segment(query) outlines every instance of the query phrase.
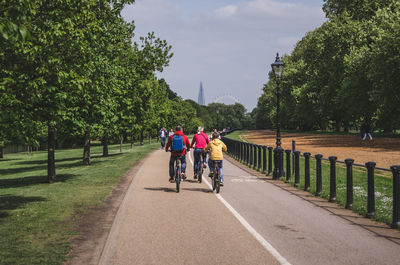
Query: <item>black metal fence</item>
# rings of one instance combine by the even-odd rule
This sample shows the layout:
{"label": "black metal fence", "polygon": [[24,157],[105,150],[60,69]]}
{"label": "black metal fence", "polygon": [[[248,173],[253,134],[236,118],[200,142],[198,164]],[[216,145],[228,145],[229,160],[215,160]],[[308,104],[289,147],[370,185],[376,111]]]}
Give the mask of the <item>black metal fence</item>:
{"label": "black metal fence", "polygon": [[[320,154],[316,154],[313,158],[309,152],[301,153],[295,150],[295,144],[292,145],[292,149],[284,150],[286,161],[286,167],[283,171],[283,163],[278,164],[276,158],[273,166],[273,148],[261,145],[234,140],[226,137],[222,137],[223,142],[227,145],[229,155],[237,160],[253,169],[268,175],[272,174],[272,168],[280,167],[283,173],[280,177],[285,177],[285,182],[291,182],[291,171],[294,177],[294,185],[298,187],[300,184],[300,156],[304,156],[304,191],[310,191],[310,159],[315,158],[315,174],[316,180],[315,195],[320,197],[323,190],[322,179],[322,160],[329,161],[329,188],[329,201],[336,202],[337,181],[336,176],[336,169],[338,163],[344,164],[346,168],[346,195],[345,208],[350,209],[353,207],[353,197],[354,193],[353,178],[353,167],[355,166],[367,168],[367,210],[366,217],[375,218],[375,193],[374,189],[375,171],[377,169],[384,171],[391,171],[393,177],[392,194],[392,217],[391,226],[394,228],[400,228],[400,179],[399,175],[400,169],[400,165],[393,165],[390,169],[380,168],[376,168],[376,162],[367,162],[365,165],[355,164],[353,159],[347,159],[344,161],[337,161],[337,157],[331,156],[327,159]],[[282,163],[285,159],[281,157]]]}

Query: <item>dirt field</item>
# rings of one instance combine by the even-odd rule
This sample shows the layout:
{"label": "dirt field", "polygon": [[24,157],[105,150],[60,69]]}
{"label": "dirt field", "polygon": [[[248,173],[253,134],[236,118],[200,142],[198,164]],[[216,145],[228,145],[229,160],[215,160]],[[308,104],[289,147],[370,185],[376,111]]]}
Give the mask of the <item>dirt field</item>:
{"label": "dirt field", "polygon": [[[337,156],[339,161],[343,161],[347,158],[353,158],[356,164],[364,164],[369,161],[376,162],[376,167],[385,168],[389,168],[393,165],[400,165],[400,138],[375,138],[371,141],[368,137],[364,142],[361,137],[346,135],[332,135],[296,133],[281,133],[281,140],[283,149],[291,149],[292,144],[292,140],[296,140],[296,149],[302,153],[309,152],[313,155],[318,154],[322,154],[325,159],[331,156]],[[260,130],[258,131],[249,131],[246,137],[251,141],[255,143],[275,147],[276,145],[276,131]]]}

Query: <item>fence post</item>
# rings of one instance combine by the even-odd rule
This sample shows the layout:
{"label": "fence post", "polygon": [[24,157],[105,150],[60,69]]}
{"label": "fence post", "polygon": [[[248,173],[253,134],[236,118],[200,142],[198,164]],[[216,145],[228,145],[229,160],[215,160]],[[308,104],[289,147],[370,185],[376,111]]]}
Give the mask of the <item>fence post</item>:
{"label": "fence post", "polygon": [[253,164],[252,168],[255,169],[256,169],[257,165],[257,151],[258,145],[254,144],[253,147],[253,155],[254,157]]}
{"label": "fence post", "polygon": [[268,147],[268,174],[269,176],[272,172],[272,152],[273,148],[272,147]]}
{"label": "fence post", "polygon": [[248,143],[246,143],[246,164],[247,166],[250,162],[250,144]]}
{"label": "fence post", "polygon": [[310,189],[310,158],[311,154],[308,152],[306,152],[303,154],[305,158],[305,184],[304,189],[305,191],[309,191]]}
{"label": "fence post", "polygon": [[266,153],[267,148],[266,146],[262,146],[263,152],[263,166],[262,173],[265,174],[266,174],[267,160],[267,151]]}
{"label": "fence post", "polygon": [[291,162],[291,151],[292,150],[289,149],[285,150],[286,156],[286,178],[285,182],[287,183],[290,182],[291,174],[290,164]]}
{"label": "fence post", "polygon": [[329,201],[331,202],[335,202],[336,200],[336,163],[337,157],[335,156],[331,156],[329,157],[330,165],[330,194]]}
{"label": "fence post", "polygon": [[294,156],[295,156],[294,152],[296,151],[296,144],[295,140],[292,140],[292,171],[293,169],[292,173],[294,174],[295,170],[295,161]]}
{"label": "fence post", "polygon": [[258,145],[258,165],[257,165],[258,167],[258,171],[261,171],[262,161],[262,156],[261,149],[262,149],[261,145]]}
{"label": "fence post", "polygon": [[368,198],[367,213],[366,217],[371,218],[373,218],[375,215],[375,203],[374,184],[374,171],[376,163],[374,162],[368,162],[364,165],[366,165],[368,172]]}
{"label": "fence post", "polygon": [[322,192],[322,171],[321,162],[323,155],[321,154],[317,154],[316,156],[315,154],[316,162],[316,196],[320,196]]}
{"label": "fence post", "polygon": [[346,203],[345,208],[347,209],[351,209],[353,205],[353,173],[352,166],[354,162],[354,160],[352,159],[345,159],[346,167],[346,177],[347,181],[346,186],[346,194],[347,192],[346,199]]}
{"label": "fence post", "polygon": [[294,186],[297,187],[299,186],[300,182],[300,174],[299,161],[300,151],[296,151],[294,152],[295,156],[295,181]]}
{"label": "fence post", "polygon": [[272,151],[274,151],[274,166],[273,175],[273,179],[278,179],[279,163],[279,153],[277,148],[276,148]]}
{"label": "fence post", "polygon": [[392,222],[391,227],[394,228],[399,228],[400,224],[400,179],[399,175],[400,165],[395,165],[397,166],[391,166],[391,170],[393,174],[393,207]]}

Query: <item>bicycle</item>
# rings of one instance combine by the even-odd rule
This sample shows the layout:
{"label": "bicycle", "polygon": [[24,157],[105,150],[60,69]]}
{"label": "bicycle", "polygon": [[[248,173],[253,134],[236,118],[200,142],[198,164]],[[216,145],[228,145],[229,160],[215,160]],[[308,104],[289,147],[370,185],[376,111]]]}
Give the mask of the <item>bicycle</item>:
{"label": "bicycle", "polygon": [[202,176],[204,171],[203,164],[203,163],[200,159],[198,162],[197,172],[196,175],[197,173],[198,182],[201,183],[202,181]]}
{"label": "bicycle", "polygon": [[213,161],[213,167],[214,169],[212,177],[212,189],[216,191],[216,193],[219,193],[220,191],[220,184],[221,180],[220,169],[220,165],[221,161]]}
{"label": "bicycle", "polygon": [[[175,157],[174,158],[174,165],[175,163],[174,170],[174,180],[176,184],[176,192],[179,193],[180,189],[180,183],[182,179],[181,164],[181,160],[182,156],[177,156]],[[171,150],[168,150],[168,152],[171,152]]]}
{"label": "bicycle", "polygon": [[177,156],[176,158],[175,156],[175,162],[174,160],[175,166],[174,178],[176,185],[176,191],[178,194],[180,190],[181,174],[181,156]]}

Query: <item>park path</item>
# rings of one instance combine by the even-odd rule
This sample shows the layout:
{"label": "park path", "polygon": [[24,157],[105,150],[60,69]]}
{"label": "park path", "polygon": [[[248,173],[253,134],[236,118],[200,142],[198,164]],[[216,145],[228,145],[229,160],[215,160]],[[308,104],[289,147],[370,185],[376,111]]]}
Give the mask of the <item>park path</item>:
{"label": "park path", "polygon": [[193,180],[193,171],[189,158],[187,162],[188,181],[182,182],[180,194],[175,192],[175,184],[168,183],[168,169],[169,153],[159,150],[148,157],[135,177],[117,214],[99,264],[225,264],[279,264],[248,232],[217,198],[213,194],[205,183],[200,184]]}
{"label": "park path", "polygon": [[225,185],[216,197],[205,183],[199,184],[193,180],[192,166],[189,157],[187,170],[189,181],[183,182],[181,194],[175,193],[175,184],[169,184],[167,170],[169,154],[159,150],[152,153],[144,162],[129,188],[115,219],[98,264],[294,264],[304,265],[319,264],[396,264],[400,259],[400,237],[399,232],[373,222],[311,195],[292,188],[281,182],[268,179],[240,165],[231,159],[225,159],[224,164]]}

